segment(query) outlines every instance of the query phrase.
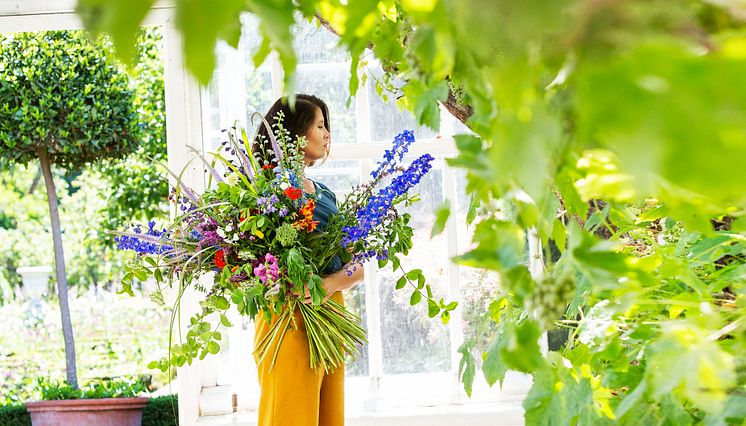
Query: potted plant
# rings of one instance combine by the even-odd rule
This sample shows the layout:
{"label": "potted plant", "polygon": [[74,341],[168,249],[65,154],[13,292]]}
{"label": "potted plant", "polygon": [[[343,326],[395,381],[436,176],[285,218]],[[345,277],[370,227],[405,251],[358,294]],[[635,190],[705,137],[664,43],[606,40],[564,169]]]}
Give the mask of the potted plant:
{"label": "potted plant", "polygon": [[[49,32],[0,35],[0,148],[0,165],[21,164],[39,161],[46,186],[53,240],[56,277],[66,355],[66,382],[72,393],[60,392],[59,397],[77,395],[78,387],[75,348],[68,299],[68,289],[56,191],[51,165],[70,171],[75,171],[101,160],[121,157],[133,151],[138,146],[138,130],[132,92],[127,75],[110,59],[101,43],[92,42],[86,34],[81,32],[55,31]],[[29,409],[38,413],[50,404],[30,403]],[[56,403],[53,413],[59,413],[65,404]],[[91,410],[98,411],[106,402],[99,402],[99,407]],[[70,406],[79,407],[74,400]],[[61,424],[87,424],[77,422]],[[81,408],[70,408],[77,412]]]}
{"label": "potted plant", "polygon": [[33,426],[84,425],[140,426],[142,422],[142,415],[144,407],[148,404],[150,398],[137,396],[147,392],[147,387],[142,381],[114,380],[103,380],[91,383],[82,387],[74,387],[65,382],[52,381],[41,379],[37,382],[37,390],[40,395],[40,401],[26,403]]}

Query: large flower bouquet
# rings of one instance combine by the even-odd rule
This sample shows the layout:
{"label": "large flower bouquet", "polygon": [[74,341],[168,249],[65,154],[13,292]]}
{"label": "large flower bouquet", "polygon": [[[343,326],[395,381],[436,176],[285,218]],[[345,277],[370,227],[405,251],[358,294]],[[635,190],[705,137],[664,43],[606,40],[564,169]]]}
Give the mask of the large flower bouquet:
{"label": "large flower bouquet", "polygon": [[[264,153],[265,161],[259,161],[252,155],[246,132],[228,131],[223,153],[215,153],[212,163],[201,157],[216,183],[200,195],[182,183],[179,175],[171,199],[178,211],[169,227],[157,229],[152,221],[147,227],[131,226],[115,237],[119,248],[133,250],[138,254],[129,265],[123,281],[123,292],[133,294],[131,287],[133,278],[143,281],[152,276],[159,286],[152,299],[163,304],[162,285],[179,284],[172,328],[182,293],[192,284],[205,294],[200,311],[191,318],[188,332],[179,344],[171,344],[168,356],[149,365],[163,371],[219,351],[221,336],[219,328],[232,326],[225,313],[232,304],[243,314],[253,319],[259,314],[270,323],[270,330],[254,349],[259,363],[269,358],[273,365],[285,333],[291,327],[296,327],[294,312],[300,311],[308,337],[311,368],[321,367],[328,371],[344,364],[346,354],[357,355],[356,346],[365,342],[365,332],[358,317],[325,294],[321,276],[334,264],[344,264],[348,274],[374,256],[383,264],[390,259],[401,269],[396,253],[406,253],[411,247],[412,228],[408,226],[409,215],[397,212],[394,205],[416,201],[416,196],[407,193],[431,167],[432,156],[423,155],[406,168],[399,165],[414,139],[412,132],[400,133],[368,183],[355,187],[322,231],[314,219],[315,195],[302,191],[304,138],[293,140],[282,125],[280,116],[270,134],[272,152]],[[427,298],[431,317],[443,311],[444,320],[455,305],[435,301],[419,269],[404,274],[396,288],[401,288],[409,281],[418,296]],[[199,277],[214,272],[213,282],[209,286]],[[219,173],[215,163],[222,163],[227,172]],[[306,293],[313,303],[304,303]]]}

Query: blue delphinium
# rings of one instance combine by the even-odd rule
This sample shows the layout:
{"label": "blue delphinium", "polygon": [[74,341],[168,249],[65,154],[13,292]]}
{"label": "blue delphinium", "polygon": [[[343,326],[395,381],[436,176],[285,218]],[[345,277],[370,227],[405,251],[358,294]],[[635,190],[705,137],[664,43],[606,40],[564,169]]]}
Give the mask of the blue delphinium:
{"label": "blue delphinium", "polygon": [[394,143],[392,149],[385,151],[383,160],[377,163],[378,167],[370,175],[375,179],[380,175],[384,173],[391,172],[397,163],[401,161],[409,149],[409,145],[414,142],[415,139],[413,130],[405,130],[394,138]]}
{"label": "blue delphinium", "polygon": [[346,247],[358,241],[366,238],[372,229],[380,223],[392,207],[393,201],[398,197],[406,193],[409,189],[418,184],[421,179],[432,167],[431,163],[434,159],[431,155],[425,154],[412,162],[408,168],[399,175],[387,186],[382,189],[375,195],[370,197],[366,205],[356,212],[357,226],[346,226],[341,229],[346,234],[342,241],[342,245]]}
{"label": "blue delphinium", "polygon": [[121,250],[132,250],[140,254],[162,254],[173,250],[173,246],[163,243],[163,240],[169,237],[165,228],[159,231],[154,229],[155,225],[155,221],[149,221],[147,230],[144,234],[139,225],[133,229],[134,235],[123,235],[119,236],[114,239],[117,244],[117,248]]}

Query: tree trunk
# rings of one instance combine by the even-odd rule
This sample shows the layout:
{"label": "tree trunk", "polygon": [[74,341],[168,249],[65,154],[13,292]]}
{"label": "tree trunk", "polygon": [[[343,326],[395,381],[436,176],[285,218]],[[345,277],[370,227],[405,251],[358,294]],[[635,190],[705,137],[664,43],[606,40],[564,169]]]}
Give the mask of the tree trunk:
{"label": "tree trunk", "polygon": [[66,360],[66,376],[68,384],[74,388],[78,389],[77,376],[76,357],[74,343],[73,331],[68,300],[68,289],[62,240],[57,198],[49,159],[47,153],[42,148],[37,151],[46,186],[49,209],[50,214],[54,247],[56,276],[65,348]]}

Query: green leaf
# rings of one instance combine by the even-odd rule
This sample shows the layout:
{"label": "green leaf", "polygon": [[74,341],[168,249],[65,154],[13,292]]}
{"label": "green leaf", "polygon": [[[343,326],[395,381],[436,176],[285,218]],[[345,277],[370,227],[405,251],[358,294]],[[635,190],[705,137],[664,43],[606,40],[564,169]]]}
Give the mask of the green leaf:
{"label": "green leaf", "polygon": [[431,318],[435,318],[433,317],[437,316],[440,311],[440,307],[434,302],[431,300],[427,300],[428,306],[428,316]]}
{"label": "green leaf", "polygon": [[515,224],[493,219],[487,219],[477,224],[475,231],[475,239],[479,244],[477,248],[454,258],[455,262],[463,265],[495,270],[500,270],[521,264],[524,253],[525,239],[525,231]]}
{"label": "green leaf", "polygon": [[153,270],[153,275],[156,281],[159,283],[163,282],[163,277],[162,272],[160,268],[157,268]]}
{"label": "green leaf", "polygon": [[241,0],[227,0],[221,3],[220,7],[216,7],[210,0],[190,0],[192,1],[176,3],[175,22],[182,32],[186,66],[203,86],[209,82],[216,64],[215,47],[218,40],[223,40],[233,47],[237,47],[240,34],[240,14],[243,10],[245,3]]}
{"label": "green leaf", "polygon": [[424,275],[419,275],[417,279],[418,282],[417,287],[418,289],[422,289],[425,285],[425,279]]}
{"label": "green leaf", "polygon": [[206,334],[210,332],[211,331],[211,327],[209,323],[205,322],[199,322],[197,327],[196,332],[200,334]]}
{"label": "green leaf", "polygon": [[[741,159],[746,158],[746,132],[742,125],[746,117],[746,83],[742,77],[746,71],[746,59],[720,51],[705,55],[692,51],[687,45],[662,39],[646,43],[641,43],[625,54],[590,63],[577,75],[580,116],[580,134],[618,150],[624,169],[633,176],[659,175],[675,185],[697,193],[716,197],[728,205],[736,200],[743,202],[746,187]],[[732,37],[742,40],[741,34]],[[597,96],[602,89],[605,96]]]}
{"label": "green leaf", "polygon": [[414,306],[420,302],[422,297],[421,293],[417,290],[415,290],[412,294],[410,298],[410,305]]}
{"label": "green leaf", "polygon": [[220,321],[223,326],[228,327],[232,327],[232,323],[230,322],[225,314],[221,314],[220,317]]}
{"label": "green leaf", "polygon": [[443,324],[446,325],[449,323],[450,319],[450,313],[447,311],[442,311],[441,316],[442,317],[440,317]]}
{"label": "green leaf", "polygon": [[482,356],[483,360],[482,371],[487,382],[490,386],[494,385],[498,380],[502,385],[502,382],[508,369],[504,362],[502,360],[500,353],[506,342],[501,336],[500,331],[497,336],[492,341],[490,345]]}
{"label": "green leaf", "polygon": [[430,86],[426,86],[422,80],[412,80],[403,88],[409,103],[413,103],[413,111],[417,120],[418,124],[427,126],[433,129],[438,129],[440,120],[440,107],[438,102],[443,101],[447,98],[449,89],[446,81],[440,81]]}
{"label": "green leaf", "polygon": [[107,33],[111,36],[119,57],[128,65],[133,65],[136,58],[136,48],[135,43],[139,28],[147,14],[155,3],[155,0],[143,0],[103,2],[95,0],[80,0],[77,5],[76,10],[86,27],[95,34]]}
{"label": "green leaf", "polygon": [[[256,15],[260,20],[260,32],[263,38],[268,40],[274,50],[278,53],[284,72],[284,91],[289,94],[290,103],[295,101],[294,91],[295,72],[297,57],[293,48],[291,27],[295,21],[293,1],[287,0],[279,0],[271,2],[250,0],[245,3],[248,10]],[[245,2],[235,0],[241,4]]]}
{"label": "green leaf", "polygon": [[400,265],[400,261],[398,257],[394,255],[393,255],[389,257],[391,259],[393,268],[394,270],[399,269]]}
{"label": "green leaf", "polygon": [[223,310],[227,310],[230,305],[229,301],[223,296],[212,296],[211,299],[213,305],[216,309]]}
{"label": "green leaf", "polygon": [[397,280],[395,288],[398,290],[403,289],[406,284],[407,280],[406,276],[402,276]]}
{"label": "green leaf", "polygon": [[417,280],[422,274],[422,270],[420,269],[414,269],[407,272],[406,277],[410,280]]}
{"label": "green leaf", "polygon": [[149,275],[148,271],[145,269],[139,269],[132,271],[135,277],[140,281],[146,281]]}
{"label": "green leaf", "polygon": [[702,410],[714,414],[719,412],[723,409],[729,390],[736,384],[736,374],[733,356],[725,351],[708,336],[714,331],[701,328],[693,320],[677,320],[662,324],[664,334],[652,346],[646,374],[652,389],[652,396],[659,399],[679,388],[685,397]]}
{"label": "green leaf", "polygon": [[555,220],[552,227],[551,238],[558,250],[562,253],[565,251],[566,246],[567,234],[565,226],[561,221]]}
{"label": "green leaf", "polygon": [[593,389],[589,380],[582,376],[570,374],[569,369],[561,364],[560,355],[553,357],[553,368],[544,367],[535,373],[532,386],[523,402],[526,424],[576,424],[580,425],[593,424],[604,424],[594,410],[594,400]]}
{"label": "green leaf", "polygon": [[431,238],[441,233],[444,229],[448,218],[450,214],[450,203],[447,199],[436,209],[435,214],[436,218],[433,226],[431,230]]}
{"label": "green leaf", "polygon": [[468,397],[471,396],[476,369],[476,365],[475,360],[471,353],[470,349],[471,345],[466,341],[458,348],[458,353],[463,354],[459,363],[459,370],[458,372],[459,378],[464,385],[464,389]]}
{"label": "green leaf", "polygon": [[210,341],[207,346],[207,351],[211,354],[216,354],[220,351],[220,347],[218,343],[214,341]]}

